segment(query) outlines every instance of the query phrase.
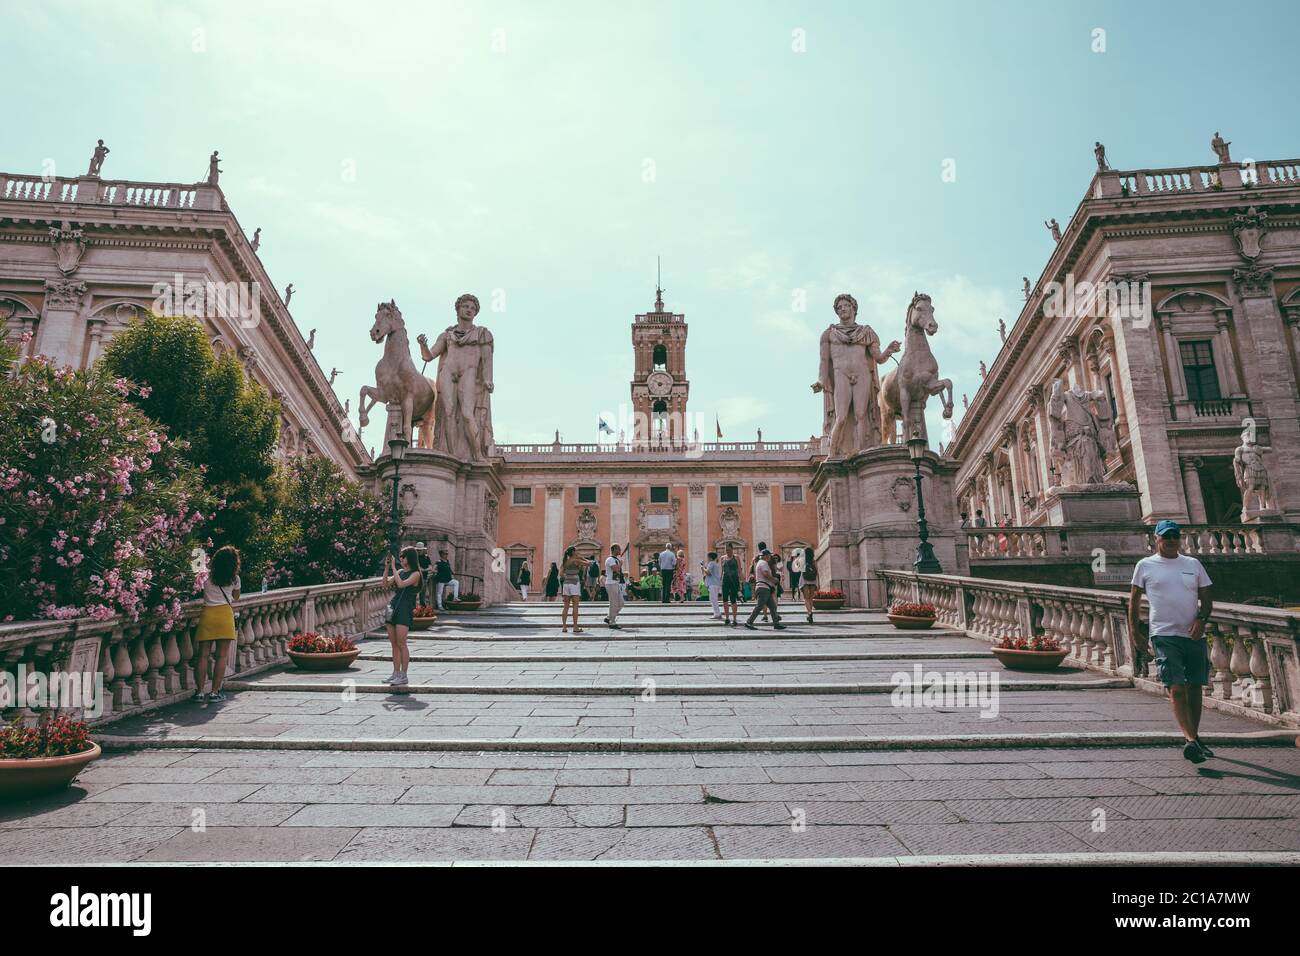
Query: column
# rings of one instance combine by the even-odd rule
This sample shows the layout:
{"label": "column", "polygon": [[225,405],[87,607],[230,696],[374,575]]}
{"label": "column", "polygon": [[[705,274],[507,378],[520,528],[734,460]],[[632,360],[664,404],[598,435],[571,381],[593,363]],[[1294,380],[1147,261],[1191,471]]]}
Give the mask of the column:
{"label": "column", "polygon": [[772,525],[771,503],[768,483],[762,482],[755,482],[752,487],[752,499],[751,514],[752,538],[750,544],[751,552],[756,554],[755,550],[759,542],[766,542],[771,549],[777,545],[772,539],[773,530]]}
{"label": "column", "polygon": [[611,486],[610,515],[610,529],[611,543],[630,546],[628,499],[628,485],[624,483],[618,483]]}
{"label": "column", "polygon": [[1241,394],[1236,368],[1235,356],[1229,333],[1229,319],[1226,311],[1219,311],[1216,315],[1216,334],[1215,338],[1216,362],[1222,371],[1225,398]]}
{"label": "column", "polygon": [[699,563],[704,560],[708,549],[707,510],[706,486],[701,483],[692,483],[689,487],[688,512],[687,526],[688,530],[687,553],[689,562],[688,569],[694,571],[698,568]]}
{"label": "column", "polygon": [[1018,526],[1024,524],[1021,496],[1024,486],[1020,473],[1020,466],[1019,443],[1017,430],[1014,424],[1008,423],[1004,428],[1003,433],[1008,443],[1008,454],[1011,479],[1011,512],[1014,523]]}
{"label": "column", "polygon": [[85,364],[87,368],[94,365],[100,354],[103,347],[103,332],[105,324],[103,318],[92,318],[87,321],[87,327],[89,335],[89,346],[86,356]]}
{"label": "column", "polygon": [[986,494],[985,517],[989,526],[995,525],[999,516],[998,509],[998,498],[996,490],[996,474],[995,459],[993,453],[989,452],[981,456],[984,468],[985,490]]}
{"label": "column", "polygon": [[1163,365],[1167,372],[1172,391],[1172,401],[1185,401],[1187,397],[1187,391],[1180,359],[1180,354],[1173,336],[1171,326],[1171,317],[1167,315],[1160,315],[1157,319],[1164,344],[1165,355]]}
{"label": "column", "polygon": [[563,552],[563,539],[564,485],[547,485],[544,518],[544,536],[543,575],[547,572],[552,562],[560,564]]}
{"label": "column", "polygon": [[81,319],[81,306],[87,290],[87,284],[66,279],[46,280],[44,302],[32,353],[46,356],[57,365],[80,366],[83,347],[84,326]]}
{"label": "column", "polygon": [[1182,458],[1181,464],[1183,484],[1188,506],[1188,512],[1192,524],[1207,524],[1207,516],[1204,505],[1204,500],[1199,478],[1198,466],[1201,460],[1197,458]]}

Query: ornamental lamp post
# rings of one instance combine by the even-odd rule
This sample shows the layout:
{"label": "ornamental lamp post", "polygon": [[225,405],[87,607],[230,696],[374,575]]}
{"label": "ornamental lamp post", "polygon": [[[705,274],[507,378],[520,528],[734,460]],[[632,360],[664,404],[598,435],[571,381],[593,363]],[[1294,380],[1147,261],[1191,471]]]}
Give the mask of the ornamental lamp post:
{"label": "ornamental lamp post", "polygon": [[393,464],[393,482],[390,519],[390,550],[396,560],[399,552],[401,533],[401,515],[399,503],[400,465],[409,444],[399,425],[388,442],[389,451]]}
{"label": "ornamental lamp post", "polygon": [[917,520],[919,539],[916,558],[913,565],[915,572],[925,574],[942,574],[942,569],[928,540],[928,527],[925,516],[920,465],[927,449],[927,440],[919,434],[919,430],[914,430],[907,442],[909,456],[913,460],[918,512]]}

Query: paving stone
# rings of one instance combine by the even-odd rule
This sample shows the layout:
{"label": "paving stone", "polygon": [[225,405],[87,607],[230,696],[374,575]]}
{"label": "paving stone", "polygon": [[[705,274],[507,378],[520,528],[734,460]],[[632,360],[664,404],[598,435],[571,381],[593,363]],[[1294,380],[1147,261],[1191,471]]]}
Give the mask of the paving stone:
{"label": "paving stone", "polygon": [[703,804],[663,804],[631,805],[626,808],[626,826],[631,827],[710,826],[729,824],[790,825],[793,816],[784,803],[707,803]]}
{"label": "paving stone", "polygon": [[406,787],[353,784],[334,785],[266,785],[244,799],[248,803],[284,803],[293,802],[313,804],[371,804],[396,802],[406,791]]}
{"label": "paving stone", "polygon": [[1104,811],[1106,815],[1120,818],[1133,815],[1121,812],[1108,801],[1085,797],[1072,797],[1056,798],[1043,798],[1000,800],[944,800],[944,805],[964,822],[983,823],[1010,823],[1044,821],[1076,821],[1093,819],[1099,810]]}
{"label": "paving stone", "polygon": [[883,826],[825,826],[809,825],[797,832],[789,826],[721,826],[713,828],[721,858],[737,860],[801,859],[857,857],[890,857],[908,854],[907,849]]}
{"label": "paving stone", "polygon": [[908,852],[919,855],[1038,853],[1087,852],[1090,846],[1078,837],[1052,823],[1029,822],[1009,824],[989,823],[965,823],[942,825],[903,824],[890,826],[890,832],[906,846]]}
{"label": "paving stone", "polygon": [[450,826],[462,809],[461,805],[417,804],[385,804],[319,803],[298,808],[296,812],[280,823],[284,827],[429,827]]}
{"label": "paving stone", "polygon": [[708,831],[697,827],[671,827],[673,828],[553,829],[539,831],[529,856],[532,860],[693,860],[716,859],[718,855]]}
{"label": "paving stone", "polygon": [[487,828],[367,827],[360,830],[348,845],[337,854],[339,862],[431,862],[521,860],[526,859],[537,831],[529,828],[507,828],[498,831]]}
{"label": "paving stone", "polygon": [[[243,800],[262,788],[255,784],[121,784],[101,792],[89,794],[85,799],[96,802],[143,803],[157,802],[188,803],[195,806],[216,803],[234,803]],[[277,802],[293,802],[292,798]]]}
{"label": "paving stone", "polygon": [[44,824],[37,829],[0,829],[0,865],[25,865],[115,863],[125,863],[138,860],[159,844],[181,832],[177,827],[76,827],[54,828]]}
{"label": "paving stone", "polygon": [[1171,819],[1272,819],[1293,820],[1300,816],[1300,795],[1270,796],[1225,794],[1217,795],[1195,796],[1108,797],[1100,801],[1106,806],[1122,812],[1124,816],[1142,820]]}
{"label": "paving stone", "polygon": [[477,826],[487,827],[504,825],[531,828],[574,827],[599,827],[622,826],[625,821],[625,807],[617,805],[521,806],[517,807],[475,805],[464,807],[453,824],[458,827]]}
{"label": "paving stone", "polygon": [[960,823],[960,818],[939,801],[880,801],[876,802],[835,803],[817,802],[791,803],[787,805],[791,813],[802,810],[806,824],[811,825],[837,826],[850,825],[884,825],[902,823]]}
{"label": "paving stone", "polygon": [[405,804],[481,804],[506,805],[549,804],[555,788],[548,786],[468,786],[439,785],[435,786],[412,786],[399,801]]}
{"label": "paving stone", "polygon": [[[270,827],[282,824],[303,806],[298,804],[216,803],[204,806],[182,803],[150,803],[133,808],[124,816],[112,821],[109,826],[181,826],[189,828],[201,822],[205,827]],[[131,806],[131,805],[105,805],[104,806]]]}
{"label": "paving stone", "polygon": [[664,803],[673,804],[703,802],[705,793],[700,786],[629,786],[591,787],[557,787],[552,803],[559,805],[574,804],[619,804],[623,805]]}
{"label": "paving stone", "polygon": [[267,861],[294,862],[324,861],[333,860],[358,832],[355,828],[332,828],[238,827],[209,827],[204,833],[185,829],[154,847],[141,858],[139,862],[188,862]]}

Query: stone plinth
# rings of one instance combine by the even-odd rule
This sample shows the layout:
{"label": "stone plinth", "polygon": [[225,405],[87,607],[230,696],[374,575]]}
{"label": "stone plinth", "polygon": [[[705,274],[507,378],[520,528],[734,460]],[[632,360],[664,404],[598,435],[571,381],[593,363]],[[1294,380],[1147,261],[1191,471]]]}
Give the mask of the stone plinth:
{"label": "stone plinth", "polygon": [[[913,464],[905,444],[875,447],[846,459],[828,459],[817,467],[811,485],[819,519],[817,555],[823,586],[842,586],[850,606],[882,607],[885,602],[885,588],[880,570],[912,570],[919,541]],[[920,463],[930,544],[945,573],[968,574],[967,548],[964,535],[958,536],[954,479],[959,463],[928,451]]]}
{"label": "stone plinth", "polygon": [[[461,582],[462,594],[473,590],[481,595],[486,606],[515,598],[505,560],[494,561],[500,500],[503,490],[500,458],[471,464],[433,450],[409,448],[399,470],[400,498],[403,514],[402,546],[425,542],[432,560],[437,561],[439,546],[447,546],[453,570]],[[383,500],[391,502],[393,466],[387,455],[377,461],[377,491]]]}
{"label": "stone plinth", "polygon": [[1141,524],[1141,505],[1140,492],[1124,483],[1091,486],[1055,486],[1048,489],[1045,499],[1049,525],[1056,526]]}

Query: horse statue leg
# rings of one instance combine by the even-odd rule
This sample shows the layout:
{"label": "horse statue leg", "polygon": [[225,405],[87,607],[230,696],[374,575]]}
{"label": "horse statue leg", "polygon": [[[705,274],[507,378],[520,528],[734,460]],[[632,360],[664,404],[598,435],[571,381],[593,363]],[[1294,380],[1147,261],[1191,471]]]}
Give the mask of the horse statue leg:
{"label": "horse statue leg", "polygon": [[[358,419],[360,427],[365,427],[369,422],[368,412],[375,404],[384,402],[383,396],[377,387],[370,386],[361,386],[358,410]],[[366,398],[370,399],[368,404]]]}

